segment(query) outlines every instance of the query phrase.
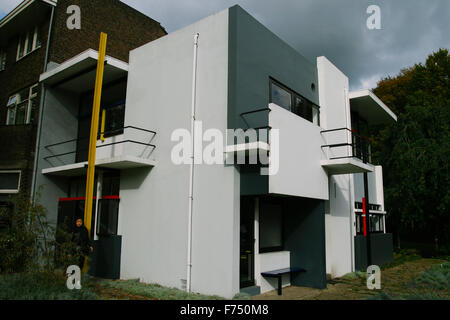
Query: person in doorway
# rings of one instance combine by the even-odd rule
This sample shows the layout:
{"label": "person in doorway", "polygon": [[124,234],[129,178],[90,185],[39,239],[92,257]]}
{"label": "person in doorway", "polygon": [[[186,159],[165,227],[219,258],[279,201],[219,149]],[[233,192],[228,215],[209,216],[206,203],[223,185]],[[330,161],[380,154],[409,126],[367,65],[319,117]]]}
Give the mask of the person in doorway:
{"label": "person in doorway", "polygon": [[88,229],[83,225],[83,220],[80,218],[76,220],[76,225],[72,234],[72,241],[75,247],[75,251],[73,256],[78,258],[77,264],[80,268],[82,270],[84,266],[85,258],[89,253],[93,252],[93,248],[92,243],[89,237]]}

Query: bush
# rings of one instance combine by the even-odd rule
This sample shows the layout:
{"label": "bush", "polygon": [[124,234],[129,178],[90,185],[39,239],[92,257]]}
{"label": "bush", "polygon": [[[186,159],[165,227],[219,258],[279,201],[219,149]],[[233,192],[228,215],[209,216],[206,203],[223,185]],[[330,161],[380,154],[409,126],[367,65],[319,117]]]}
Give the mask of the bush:
{"label": "bush", "polygon": [[65,266],[69,264],[67,253],[73,251],[73,245],[69,240],[71,235],[60,229],[58,234],[59,242],[55,238],[55,226],[48,221],[46,209],[36,201],[32,203],[27,195],[19,194],[10,200],[10,206],[0,208],[0,220],[2,223],[0,226],[0,274],[9,273],[34,272],[53,272],[57,266]]}

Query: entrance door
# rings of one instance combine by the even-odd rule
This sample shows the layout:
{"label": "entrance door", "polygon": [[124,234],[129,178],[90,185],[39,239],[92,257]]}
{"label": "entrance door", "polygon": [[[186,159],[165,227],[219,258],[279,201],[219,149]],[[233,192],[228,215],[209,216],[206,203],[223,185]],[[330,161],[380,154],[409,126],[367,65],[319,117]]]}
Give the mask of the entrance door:
{"label": "entrance door", "polygon": [[241,198],[240,223],[240,287],[243,288],[253,286],[255,285],[254,268],[254,244],[255,240],[254,233],[254,198],[250,197]]}

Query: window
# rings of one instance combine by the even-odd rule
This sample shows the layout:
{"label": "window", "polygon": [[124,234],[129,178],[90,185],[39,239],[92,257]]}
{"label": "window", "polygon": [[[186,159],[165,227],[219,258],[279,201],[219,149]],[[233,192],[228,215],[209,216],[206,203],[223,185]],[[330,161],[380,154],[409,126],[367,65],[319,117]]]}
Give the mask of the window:
{"label": "window", "polygon": [[7,105],[7,125],[17,125],[28,124],[33,123],[34,119],[34,110],[36,109],[38,102],[37,98],[38,92],[38,86],[37,84],[29,88],[25,89],[14,95],[9,98]]}
{"label": "window", "polygon": [[[373,233],[384,233],[385,228],[384,227],[384,215],[382,214],[378,214],[370,213],[370,232]],[[363,213],[356,213],[356,231],[358,235],[360,235],[364,234],[364,220],[362,214]]]}
{"label": "window", "polygon": [[[107,107],[102,108],[105,112],[105,125],[104,132],[105,132],[104,136],[109,137],[121,134],[123,133],[124,122],[125,112],[125,101],[121,101],[117,103]],[[99,134],[101,131],[99,129]],[[101,114],[103,114],[103,110],[102,112]],[[101,124],[99,128],[101,128]],[[99,120],[102,121],[102,119]]]}
{"label": "window", "polygon": [[108,236],[117,235],[118,227],[119,199],[100,199],[99,202],[99,213],[97,223],[97,235],[102,236]]}
{"label": "window", "polygon": [[288,91],[284,89],[280,86],[272,82],[271,89],[271,94],[272,100],[271,102],[276,104],[279,106],[291,111],[292,96]]}
{"label": "window", "polygon": [[259,221],[259,233],[260,251],[261,253],[268,252],[281,251],[283,250],[282,225],[282,208],[281,204],[276,203],[262,202],[260,206]]}
{"label": "window", "polygon": [[278,105],[311,122],[317,125],[320,125],[319,118],[320,112],[319,107],[302,96],[284,86],[272,79],[270,81],[270,102]]}
{"label": "window", "polygon": [[21,171],[0,171],[0,194],[9,194],[18,193],[20,189],[20,185]]}
{"label": "window", "polygon": [[35,50],[41,47],[41,41],[39,29],[40,28],[36,27],[35,28],[29,31],[25,34],[19,38],[16,61],[17,60],[19,60]]}
{"label": "window", "polygon": [[0,49],[0,71],[2,71],[6,69],[6,60],[7,56],[5,51]]}

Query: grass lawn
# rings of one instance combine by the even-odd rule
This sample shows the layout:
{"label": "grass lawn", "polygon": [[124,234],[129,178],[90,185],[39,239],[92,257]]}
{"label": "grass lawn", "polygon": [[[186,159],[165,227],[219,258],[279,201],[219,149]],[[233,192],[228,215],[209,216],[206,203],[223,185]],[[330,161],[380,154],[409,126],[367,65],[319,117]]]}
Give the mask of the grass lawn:
{"label": "grass lawn", "polygon": [[382,289],[374,291],[367,289],[365,273],[361,272],[349,274],[340,278],[334,279],[327,284],[327,288],[323,290],[308,288],[294,287],[290,287],[283,289],[283,297],[278,297],[275,290],[253,298],[259,300],[272,300],[276,299],[287,300],[361,300],[368,299],[383,300],[387,299],[392,300],[419,300],[424,299],[431,300],[450,299],[450,263],[448,257],[443,257],[446,259],[426,259],[421,257],[414,252],[410,251],[402,251],[394,254],[394,261],[391,263],[381,268],[381,283]]}
{"label": "grass lawn", "polygon": [[[365,273],[353,273],[331,281],[325,290],[307,288],[291,287],[283,289],[283,297],[278,297],[275,291],[264,294],[253,298],[258,299],[301,299],[324,300],[391,299],[403,300],[408,299],[450,299],[450,264],[449,259],[425,259],[410,252],[401,252],[395,254],[394,262],[382,268],[382,291],[367,290]],[[83,277],[81,290],[67,290],[66,285],[66,279],[61,270],[59,273],[47,273],[0,275],[0,300],[224,300],[220,297],[197,294],[189,294],[182,290],[164,287],[156,284],[145,284],[138,280],[120,281],[104,280],[87,277]],[[247,294],[235,296],[235,299],[246,300],[251,299]]]}

